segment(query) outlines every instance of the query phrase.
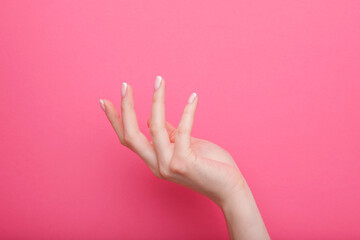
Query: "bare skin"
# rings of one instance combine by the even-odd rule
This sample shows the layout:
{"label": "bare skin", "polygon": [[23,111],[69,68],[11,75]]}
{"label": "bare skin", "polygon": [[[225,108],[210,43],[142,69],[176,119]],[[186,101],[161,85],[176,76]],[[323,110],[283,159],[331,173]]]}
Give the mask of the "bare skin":
{"label": "bare skin", "polygon": [[123,82],[122,89],[121,116],[112,103],[105,99],[100,100],[101,106],[105,112],[122,145],[129,148],[141,157],[153,173],[158,177],[190,188],[214,201],[221,209],[225,217],[230,239],[270,239],[265,226],[250,190],[245,180],[232,157],[227,151],[215,144],[205,140],[192,137],[191,132],[198,101],[198,97],[195,93],[191,95],[186,105],[180,122],[177,128],[165,120],[165,94],[166,84],[164,79],[158,76],[155,81],[151,115],[147,122],[151,137],[151,141],[140,131],[134,107],[133,90],[129,84]]}

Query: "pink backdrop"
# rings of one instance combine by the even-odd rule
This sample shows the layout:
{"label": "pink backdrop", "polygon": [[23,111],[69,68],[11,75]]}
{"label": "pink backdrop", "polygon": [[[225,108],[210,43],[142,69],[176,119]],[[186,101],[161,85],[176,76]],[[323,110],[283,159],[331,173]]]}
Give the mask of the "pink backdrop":
{"label": "pink backdrop", "polygon": [[138,156],[121,145],[99,105],[98,98],[109,98],[119,107],[122,80],[131,83],[135,92],[135,104],[141,129],[147,131],[146,120],[150,113],[153,84],[156,74],[167,79],[167,119],[177,125],[189,94],[194,91],[198,93],[199,104],[194,127],[194,136],[214,141],[232,154],[250,185],[270,234],[275,239],[360,239],[360,106],[360,1],[141,1],[8,1],[0,2],[0,82],[1,125],[0,194],[0,239],[227,239],[225,221],[217,206],[200,195],[182,187],[156,178]]}

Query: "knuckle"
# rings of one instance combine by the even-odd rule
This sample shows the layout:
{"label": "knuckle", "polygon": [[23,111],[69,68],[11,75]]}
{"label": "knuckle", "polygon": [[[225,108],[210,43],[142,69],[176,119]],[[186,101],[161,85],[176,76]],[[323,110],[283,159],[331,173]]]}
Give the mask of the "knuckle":
{"label": "knuckle", "polygon": [[127,144],[130,144],[134,142],[136,138],[136,134],[134,134],[124,133],[123,141]]}
{"label": "knuckle", "polygon": [[190,116],[192,113],[192,109],[188,108],[186,108],[185,107],[184,112],[183,114],[187,116]]}
{"label": "knuckle", "polygon": [[109,120],[112,126],[116,125],[119,120],[120,120],[120,116],[117,114],[112,116],[111,117],[110,115]]}
{"label": "knuckle", "polygon": [[152,99],[152,103],[154,104],[158,102],[158,99],[155,95]]}
{"label": "knuckle", "polygon": [[170,172],[166,167],[160,166],[159,168],[159,172],[160,178],[165,179],[169,179],[171,176]]}
{"label": "knuckle", "polygon": [[155,125],[156,124],[150,124],[149,130],[151,135],[152,135],[156,134],[160,132],[160,127]]}
{"label": "knuckle", "polygon": [[187,133],[188,132],[186,128],[180,128],[177,130],[177,134],[179,135],[183,135]]}
{"label": "knuckle", "polygon": [[118,111],[116,111],[110,115],[112,115],[112,117],[113,121],[118,121],[116,120],[120,119],[120,113],[119,115]]}
{"label": "knuckle", "polygon": [[174,173],[181,174],[183,175],[184,174],[188,171],[188,165],[186,161],[177,159],[175,159],[171,161],[169,167],[170,171]]}
{"label": "knuckle", "polygon": [[121,110],[123,113],[126,109],[126,104],[121,104]]}

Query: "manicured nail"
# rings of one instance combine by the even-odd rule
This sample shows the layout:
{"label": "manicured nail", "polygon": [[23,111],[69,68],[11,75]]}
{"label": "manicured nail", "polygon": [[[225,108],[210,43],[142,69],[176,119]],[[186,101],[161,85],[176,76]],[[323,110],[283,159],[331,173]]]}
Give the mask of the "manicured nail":
{"label": "manicured nail", "polygon": [[193,103],[197,95],[196,93],[192,93],[189,98],[188,101],[189,104]]}
{"label": "manicured nail", "polygon": [[100,101],[100,105],[103,111],[105,111],[105,105],[103,100],[101,98]]}
{"label": "manicured nail", "polygon": [[154,88],[155,90],[159,89],[161,82],[162,79],[161,76],[157,76],[155,82]]}
{"label": "manicured nail", "polygon": [[121,93],[123,97],[125,96],[127,88],[127,83],[123,82],[122,85]]}

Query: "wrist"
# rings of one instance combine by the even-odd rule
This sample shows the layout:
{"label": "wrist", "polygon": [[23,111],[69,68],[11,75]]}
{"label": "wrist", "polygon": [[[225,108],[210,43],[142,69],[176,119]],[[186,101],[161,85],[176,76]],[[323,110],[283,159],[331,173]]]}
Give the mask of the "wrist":
{"label": "wrist", "polygon": [[222,202],[219,206],[223,213],[225,218],[229,234],[231,239],[270,239],[265,226],[250,189],[245,180],[244,179],[244,183],[239,186],[233,194],[229,196],[226,200]]}
{"label": "wrist", "polygon": [[240,171],[233,175],[232,174],[232,179],[227,185],[232,187],[224,187],[222,192],[221,195],[218,195],[216,200],[212,200],[223,210],[229,208],[237,202],[246,195],[245,193],[250,190],[244,178],[240,172]]}
{"label": "wrist", "polygon": [[246,182],[244,178],[242,178],[242,179],[232,190],[227,196],[223,198],[223,200],[218,203],[217,204],[224,213],[232,210],[236,208],[239,204],[240,203],[245,201],[248,202],[249,200],[249,193],[251,194],[249,187]]}

